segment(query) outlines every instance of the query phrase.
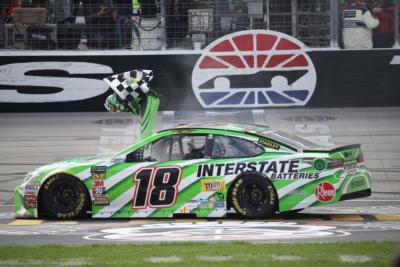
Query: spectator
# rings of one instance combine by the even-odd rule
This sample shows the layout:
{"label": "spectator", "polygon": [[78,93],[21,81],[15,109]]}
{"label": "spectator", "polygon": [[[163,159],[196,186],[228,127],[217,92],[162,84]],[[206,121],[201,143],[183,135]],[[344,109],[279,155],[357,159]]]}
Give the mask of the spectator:
{"label": "spectator", "polygon": [[54,6],[55,6],[54,10],[55,22],[58,24],[73,23],[75,18],[73,12],[74,8],[74,4],[75,4],[73,0],[54,0]]}
{"label": "spectator", "polygon": [[36,7],[47,8],[47,1],[45,0],[32,0],[32,7]]}
{"label": "spectator", "polygon": [[372,29],[376,28],[379,24],[379,20],[374,17],[368,9],[365,0],[350,0],[348,7],[343,11],[343,25],[342,34],[343,38],[344,48],[349,49],[368,49],[373,47],[372,40]]}
{"label": "spectator", "polygon": [[7,7],[6,12],[6,16],[8,17],[12,17],[14,9],[22,7],[21,6],[21,2],[20,4],[19,0],[12,0],[9,6]]}
{"label": "spectator", "polygon": [[5,46],[5,30],[4,26],[6,14],[5,15],[6,6],[8,5],[7,1],[1,1],[0,4],[0,48],[4,48]]}
{"label": "spectator", "polygon": [[84,1],[84,5],[85,21],[88,26],[89,30],[89,45],[96,47],[116,48],[116,28],[115,24],[117,15],[113,6],[113,0],[99,0],[95,3],[92,1]]}
{"label": "spectator", "polygon": [[392,0],[379,0],[375,3],[375,7],[372,9],[372,13],[378,18],[379,22],[379,26],[373,30],[373,44],[374,48],[388,48],[394,46],[395,19],[395,6]]}
{"label": "spectator", "polygon": [[114,6],[118,16],[122,16],[130,18],[131,17],[133,13],[133,9],[132,0],[114,0]]}
{"label": "spectator", "polygon": [[129,42],[129,47],[132,39],[131,31],[131,27],[134,27],[133,23],[131,19],[133,14],[133,1],[131,0],[114,0],[114,6],[117,16],[117,33],[118,47],[126,47]]}

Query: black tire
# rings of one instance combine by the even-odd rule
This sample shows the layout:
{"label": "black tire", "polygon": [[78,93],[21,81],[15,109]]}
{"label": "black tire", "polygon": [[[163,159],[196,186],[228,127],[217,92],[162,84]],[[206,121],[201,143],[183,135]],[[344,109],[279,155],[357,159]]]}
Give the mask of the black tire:
{"label": "black tire", "polygon": [[275,189],[271,182],[266,178],[256,174],[248,174],[237,179],[232,186],[232,190],[230,196],[231,203],[238,214],[247,219],[260,219],[268,217],[276,212],[278,200]]}
{"label": "black tire", "polygon": [[46,180],[42,188],[40,195],[40,206],[46,216],[52,218],[65,219],[80,218],[86,216],[88,210],[90,206],[90,196],[84,184],[79,180],[73,177],[65,175],[55,175]]}

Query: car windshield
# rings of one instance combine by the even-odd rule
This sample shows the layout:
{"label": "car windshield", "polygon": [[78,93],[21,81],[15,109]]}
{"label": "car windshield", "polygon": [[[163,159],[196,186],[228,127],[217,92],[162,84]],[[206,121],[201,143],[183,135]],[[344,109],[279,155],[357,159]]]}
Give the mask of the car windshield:
{"label": "car windshield", "polygon": [[287,145],[297,149],[297,150],[301,150],[314,149],[319,147],[318,145],[314,143],[304,139],[285,132],[268,130],[268,131],[261,132],[262,135],[270,139],[274,140],[283,144],[287,144]]}

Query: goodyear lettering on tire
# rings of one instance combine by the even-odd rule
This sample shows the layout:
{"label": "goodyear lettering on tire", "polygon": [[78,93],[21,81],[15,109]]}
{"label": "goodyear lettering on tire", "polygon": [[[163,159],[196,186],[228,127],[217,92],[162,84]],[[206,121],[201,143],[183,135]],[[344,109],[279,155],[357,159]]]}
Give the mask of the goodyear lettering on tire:
{"label": "goodyear lettering on tire", "polygon": [[55,180],[58,179],[58,175],[57,175],[50,177],[46,182],[44,187],[47,191],[48,190],[51,184],[54,183]]}
{"label": "goodyear lettering on tire", "polygon": [[238,191],[240,186],[243,182],[243,180],[241,177],[234,185],[232,192],[232,203],[235,209],[238,213],[242,215],[246,215],[247,214],[247,210],[241,207],[238,200]]}
{"label": "goodyear lettering on tire", "polygon": [[86,197],[84,193],[81,193],[79,196],[79,202],[74,211],[67,213],[59,213],[57,214],[57,218],[64,219],[71,218],[77,216],[82,210],[84,208]]}
{"label": "goodyear lettering on tire", "polygon": [[274,190],[272,186],[270,184],[268,187],[269,195],[270,202],[269,200],[269,202],[271,206],[274,205],[275,205],[276,198]]}

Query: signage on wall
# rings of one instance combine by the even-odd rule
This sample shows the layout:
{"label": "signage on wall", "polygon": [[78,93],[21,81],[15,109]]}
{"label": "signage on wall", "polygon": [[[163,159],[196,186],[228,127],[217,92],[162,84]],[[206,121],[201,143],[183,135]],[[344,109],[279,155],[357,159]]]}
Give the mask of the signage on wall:
{"label": "signage on wall", "polygon": [[[26,54],[19,51],[0,52],[0,112],[85,111],[104,111],[104,100],[111,91],[101,78],[135,68],[153,69],[155,76],[151,86],[162,95],[160,110],[189,110],[230,108],[265,108],[306,106],[311,107],[357,107],[380,106],[400,106],[400,100],[398,86],[400,82],[400,49],[343,50],[337,49],[310,49],[294,38],[282,33],[263,30],[253,30],[233,33],[220,38],[209,45],[204,50],[190,51],[125,51],[118,50],[105,53],[92,51],[88,52],[64,51],[60,53],[53,53],[45,51],[32,51]],[[385,73],[385,79],[376,79],[381,73]]]}
{"label": "signage on wall", "polygon": [[[104,76],[114,73],[112,68],[106,65],[84,62],[42,61],[44,62],[29,62],[6,64],[0,66],[0,102],[11,103],[38,103],[61,102],[77,101],[92,98],[102,94],[108,90],[108,86],[100,79],[77,77],[73,75],[104,74]],[[54,74],[55,70],[58,73]]]}
{"label": "signage on wall", "polygon": [[206,47],[194,67],[192,75],[192,85],[196,98],[204,108],[259,107],[288,106],[305,106],[313,94],[316,84],[316,71],[313,63],[306,53],[307,47],[300,41],[288,35],[279,32],[264,30],[247,30],[233,33],[218,39]]}

